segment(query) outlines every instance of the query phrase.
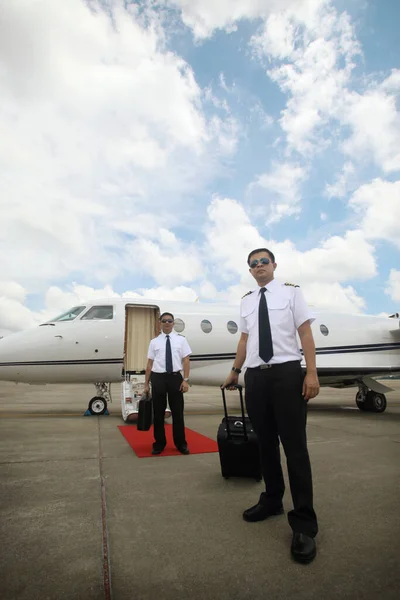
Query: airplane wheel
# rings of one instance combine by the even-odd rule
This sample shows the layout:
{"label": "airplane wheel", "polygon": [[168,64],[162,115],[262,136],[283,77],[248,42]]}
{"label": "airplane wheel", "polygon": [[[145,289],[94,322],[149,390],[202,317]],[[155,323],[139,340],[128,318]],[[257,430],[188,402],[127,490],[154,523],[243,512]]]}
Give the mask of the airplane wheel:
{"label": "airplane wheel", "polygon": [[357,392],[356,397],[356,402],[357,406],[360,410],[364,411],[368,410],[367,397],[364,400],[360,399],[364,396],[359,392]]}
{"label": "airplane wheel", "polygon": [[107,408],[107,404],[106,400],[102,397],[101,396],[97,396],[93,398],[92,398],[90,402],[89,403],[88,408],[92,415],[102,415],[106,412]]}
{"label": "airplane wheel", "polygon": [[369,410],[376,413],[383,413],[386,409],[387,405],[387,401],[385,396],[386,395],[371,391],[367,393],[368,409]]}

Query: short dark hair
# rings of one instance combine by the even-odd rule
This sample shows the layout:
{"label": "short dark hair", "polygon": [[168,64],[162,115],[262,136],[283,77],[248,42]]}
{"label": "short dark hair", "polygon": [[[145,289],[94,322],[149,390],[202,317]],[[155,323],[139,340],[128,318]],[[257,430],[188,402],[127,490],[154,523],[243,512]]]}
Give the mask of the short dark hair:
{"label": "short dark hair", "polygon": [[170,316],[174,321],[174,317],[172,313],[168,312],[165,312],[159,317],[160,321],[161,321],[163,317],[168,316]]}
{"label": "short dark hair", "polygon": [[262,252],[266,252],[270,257],[273,263],[275,263],[275,259],[274,255],[271,251],[266,248],[259,248],[250,252],[250,253],[247,260],[249,267],[250,265],[250,258],[255,254]]}

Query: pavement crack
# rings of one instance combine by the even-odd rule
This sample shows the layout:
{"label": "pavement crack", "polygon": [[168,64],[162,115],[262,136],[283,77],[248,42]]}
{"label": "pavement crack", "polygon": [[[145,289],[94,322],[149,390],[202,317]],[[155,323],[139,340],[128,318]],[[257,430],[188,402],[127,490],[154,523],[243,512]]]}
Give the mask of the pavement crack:
{"label": "pavement crack", "polygon": [[88,457],[66,458],[48,459],[16,460],[0,461],[0,465],[23,464],[36,464],[66,462],[82,462],[83,460],[90,461],[98,461],[98,456],[94,457]]}
{"label": "pavement crack", "polygon": [[109,539],[107,519],[107,507],[106,498],[105,479],[103,469],[103,461],[101,440],[100,419],[98,419],[98,459],[100,484],[102,528],[102,553],[103,575],[103,582],[104,596],[105,600],[112,600],[111,574],[111,570],[109,548]]}

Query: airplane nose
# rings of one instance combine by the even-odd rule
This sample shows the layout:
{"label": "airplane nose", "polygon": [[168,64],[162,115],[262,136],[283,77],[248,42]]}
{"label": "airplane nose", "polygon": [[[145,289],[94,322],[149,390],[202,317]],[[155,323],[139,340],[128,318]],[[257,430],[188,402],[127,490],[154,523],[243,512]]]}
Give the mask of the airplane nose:
{"label": "airplane nose", "polygon": [[7,381],[30,381],[25,378],[29,365],[41,358],[40,343],[41,335],[37,328],[8,335],[0,340],[0,380]]}
{"label": "airplane nose", "polygon": [[14,337],[14,333],[4,338],[0,339],[0,380],[7,381],[12,381],[13,371],[14,370],[11,366],[12,361],[13,363],[12,356],[13,353],[12,348],[13,344],[9,341]]}
{"label": "airplane nose", "polygon": [[10,335],[0,340],[0,380],[30,383],[41,382],[46,375],[46,365],[50,364],[57,360],[58,353],[60,348],[60,338],[63,339],[65,334],[64,329],[58,329],[55,327],[48,327],[40,326],[34,328]]}

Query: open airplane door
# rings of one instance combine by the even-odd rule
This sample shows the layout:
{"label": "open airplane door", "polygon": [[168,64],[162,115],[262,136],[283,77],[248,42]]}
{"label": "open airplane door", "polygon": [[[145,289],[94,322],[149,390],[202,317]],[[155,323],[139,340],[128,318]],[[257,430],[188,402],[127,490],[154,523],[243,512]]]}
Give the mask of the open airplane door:
{"label": "open airplane door", "polygon": [[[123,419],[128,422],[137,422],[138,403],[143,391],[147,361],[147,356],[150,340],[159,334],[159,322],[160,310],[158,306],[150,305],[126,305],[124,356],[124,369],[125,379],[122,384],[121,404]],[[166,419],[171,416],[171,411],[167,408],[165,415]]]}
{"label": "open airplane door", "polygon": [[124,365],[125,375],[144,375],[146,367],[148,347],[151,339],[157,336],[159,332],[158,325],[158,320],[160,312],[158,307],[154,306],[132,305],[126,305],[125,333],[124,354]]}
{"label": "open airplane door", "polygon": [[125,328],[124,351],[124,381],[122,382],[121,399],[121,403],[122,415],[125,422],[136,422],[138,413],[138,403],[143,391],[147,358],[148,347],[151,339],[158,335],[158,326],[159,308],[155,306],[135,305],[127,305],[125,308]]}

